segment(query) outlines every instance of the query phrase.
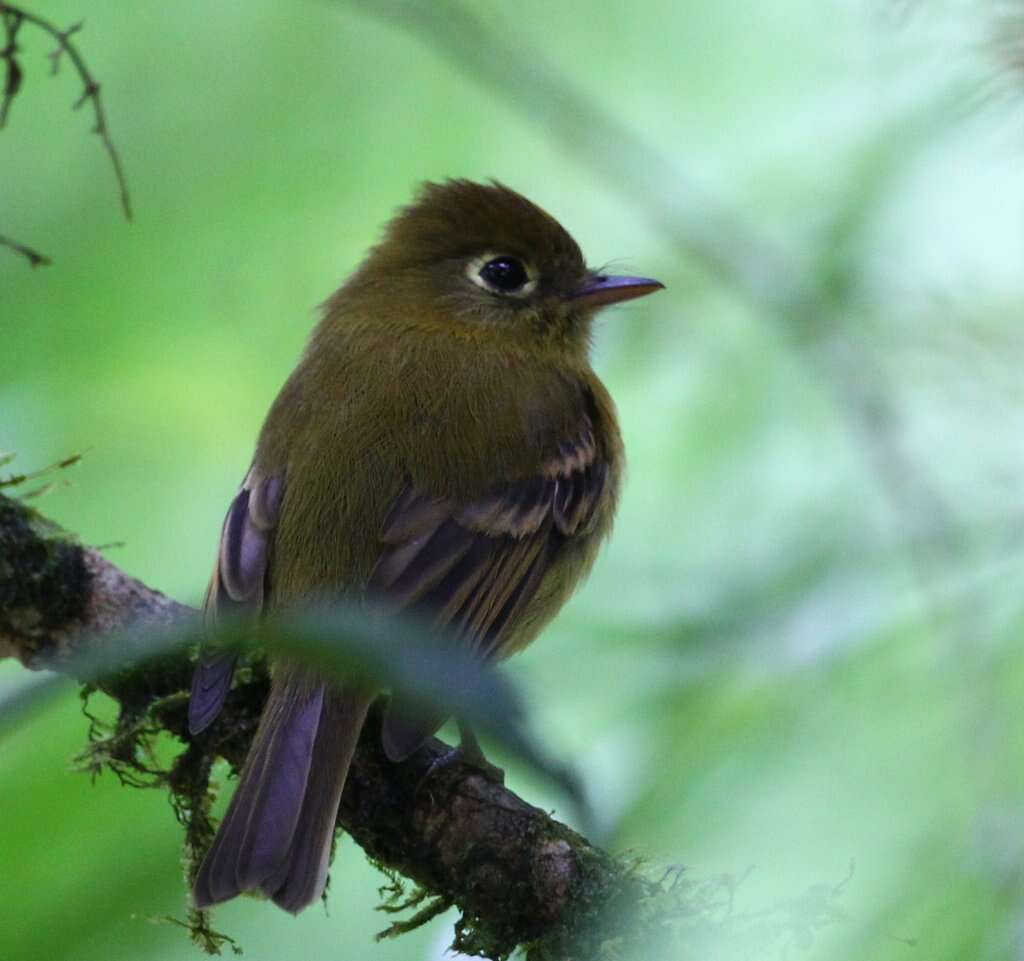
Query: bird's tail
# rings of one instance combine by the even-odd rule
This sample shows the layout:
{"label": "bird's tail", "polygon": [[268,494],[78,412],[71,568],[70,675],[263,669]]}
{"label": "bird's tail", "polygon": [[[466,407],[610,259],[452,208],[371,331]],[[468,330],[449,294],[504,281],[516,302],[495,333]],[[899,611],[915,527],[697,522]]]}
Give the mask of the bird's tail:
{"label": "bird's tail", "polygon": [[296,914],[321,896],[325,886],[337,812],[347,773],[371,699],[366,694],[331,691],[320,681],[297,672],[281,671],[275,680],[234,795],[210,849],[199,868],[193,888],[194,903],[203,909],[249,890],[260,889],[279,906]]}

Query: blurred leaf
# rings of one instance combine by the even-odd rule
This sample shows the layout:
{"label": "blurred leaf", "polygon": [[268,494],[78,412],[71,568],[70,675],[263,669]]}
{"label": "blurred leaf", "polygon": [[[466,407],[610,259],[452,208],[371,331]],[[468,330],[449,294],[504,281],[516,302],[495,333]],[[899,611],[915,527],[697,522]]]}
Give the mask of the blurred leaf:
{"label": "blurred leaf", "polygon": [[[465,647],[431,630],[425,622],[381,608],[342,603],[275,614],[256,626],[244,619],[226,620],[213,636],[204,634],[197,617],[178,627],[123,631],[101,637],[87,651],[62,665],[62,671],[85,682],[100,683],[106,675],[133,673],[143,688],[147,665],[201,642],[214,647],[242,651],[260,649],[304,663],[338,683],[355,683],[392,690],[424,713],[456,717],[490,736],[511,754],[560,786],[579,805],[582,816],[586,816],[586,804],[579,781],[569,769],[555,761],[529,732],[526,712],[512,682]],[[60,678],[45,677],[22,685],[0,703],[0,731],[15,724],[26,711],[41,704],[60,686]]]}
{"label": "blurred leaf", "polygon": [[68,680],[62,676],[45,673],[34,673],[26,677],[22,674],[16,675],[14,679],[0,685],[0,738],[14,729],[29,715],[48,704],[68,687]]}

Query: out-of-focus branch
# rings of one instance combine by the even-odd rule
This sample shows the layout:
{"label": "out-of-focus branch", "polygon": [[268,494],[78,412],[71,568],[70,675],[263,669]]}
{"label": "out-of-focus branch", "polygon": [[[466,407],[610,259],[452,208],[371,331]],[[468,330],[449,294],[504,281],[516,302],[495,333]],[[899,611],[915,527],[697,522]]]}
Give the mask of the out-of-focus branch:
{"label": "out-of-focus branch", "polygon": [[1024,5],[1017,3],[1004,5],[996,11],[991,32],[993,45],[998,62],[1009,72],[1019,86],[1024,80]]}
{"label": "out-of-focus branch", "polygon": [[[859,280],[856,260],[848,256],[881,196],[876,190],[852,211],[841,211],[818,256],[801,258],[763,235],[743,214],[716,196],[687,171],[677,157],[667,157],[570,80],[534,46],[510,41],[485,28],[459,0],[441,0],[428,6],[409,0],[347,0],[348,5],[413,35],[525,117],[584,166],[602,176],[618,192],[629,196],[643,215],[683,255],[703,267],[724,286],[771,317],[832,399],[891,507],[911,535],[922,530],[949,532],[939,540],[938,554],[923,556],[912,548],[910,553],[922,584],[929,592],[938,564],[949,561],[959,546],[955,515],[927,471],[909,454],[902,434],[902,417],[884,369],[851,323],[853,316],[839,294],[855,301]],[[950,90],[943,90],[934,101],[885,135],[864,163],[886,188],[950,115]],[[911,144],[903,154],[892,148],[894,141]]]}

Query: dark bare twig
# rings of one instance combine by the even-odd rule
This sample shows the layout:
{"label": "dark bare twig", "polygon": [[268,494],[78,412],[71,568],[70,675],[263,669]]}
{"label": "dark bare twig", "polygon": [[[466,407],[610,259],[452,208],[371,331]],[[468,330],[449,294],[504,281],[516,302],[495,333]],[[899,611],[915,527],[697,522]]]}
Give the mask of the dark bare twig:
{"label": "dark bare twig", "polygon": [[66,43],[69,37],[81,30],[84,25],[84,21],[79,21],[62,32],[63,42],[47,55],[51,62],[51,76],[56,76],[59,71],[60,61],[66,49]]}
{"label": "dark bare twig", "polygon": [[18,51],[17,34],[24,20],[19,11],[6,9],[0,3],[0,17],[4,30],[4,46],[0,53],[0,60],[4,62],[5,72],[3,92],[0,101],[0,129],[5,125],[11,105],[21,86],[23,75],[17,56]]}
{"label": "dark bare twig", "polygon": [[0,235],[0,246],[4,246],[25,257],[33,268],[40,266],[50,265],[51,261],[50,258],[36,250],[16,241],[11,238]]}
{"label": "dark bare twig", "polygon": [[72,108],[77,110],[91,103],[94,119],[93,132],[99,137],[112,165],[120,193],[121,205],[126,219],[132,220],[132,206],[126,177],[119,153],[110,135],[104,107],[100,94],[100,84],[91,72],[77,47],[70,38],[83,27],[81,21],[64,30],[32,12],[0,0],[0,13],[5,31],[6,43],[0,58],[6,65],[7,78],[0,107],[0,128],[4,124],[14,98],[20,89],[22,73],[18,60],[17,33],[24,24],[31,24],[49,35],[58,44],[48,56],[51,62],[51,74],[57,74],[62,58],[66,56],[72,63],[82,83],[82,93]]}
{"label": "dark bare twig", "polygon": [[[0,95],[0,130],[6,125],[12,103],[21,88],[23,77],[23,72],[17,58],[19,50],[17,43],[17,34],[23,23],[24,19],[20,11],[8,8],[0,3],[0,23],[3,27],[4,45],[0,52],[0,61],[4,69],[3,89]],[[50,263],[49,258],[37,251],[11,238],[0,236],[0,246],[4,246],[25,257],[32,268]]]}

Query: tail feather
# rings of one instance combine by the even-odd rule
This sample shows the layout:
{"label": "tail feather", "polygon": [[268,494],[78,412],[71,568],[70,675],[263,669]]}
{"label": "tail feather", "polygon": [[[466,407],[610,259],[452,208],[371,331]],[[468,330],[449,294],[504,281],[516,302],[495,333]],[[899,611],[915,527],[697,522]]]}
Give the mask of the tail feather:
{"label": "tail feather", "polygon": [[322,714],[324,691],[323,684],[318,684],[311,690],[292,693],[292,697],[269,700],[259,727],[267,729],[267,745],[257,758],[258,767],[253,768],[253,791],[243,794],[244,784],[240,784],[233,801],[237,801],[245,826],[241,841],[229,855],[234,861],[235,882],[239,892],[259,887],[287,855],[297,825],[310,774],[314,745]]}
{"label": "tail feather", "polygon": [[323,684],[289,674],[276,679],[236,790],[211,847],[198,872],[192,893],[197,907],[205,908],[257,887],[265,891],[288,910],[296,912],[318,898],[323,889],[338,804],[355,744],[370,701],[365,698],[327,693]]}
{"label": "tail feather", "polygon": [[193,675],[188,716],[190,733],[194,735],[200,733],[212,724],[221,710],[232,683],[237,656],[227,652],[204,652],[200,657]]}
{"label": "tail feather", "polygon": [[295,914],[320,898],[325,888],[338,808],[350,764],[369,705],[369,700],[328,694],[325,701],[304,800],[287,858],[276,873],[262,884],[262,888],[280,907]]}

